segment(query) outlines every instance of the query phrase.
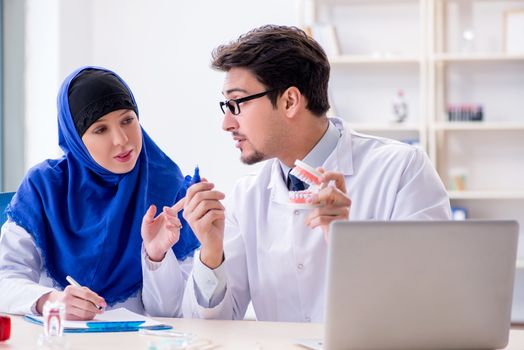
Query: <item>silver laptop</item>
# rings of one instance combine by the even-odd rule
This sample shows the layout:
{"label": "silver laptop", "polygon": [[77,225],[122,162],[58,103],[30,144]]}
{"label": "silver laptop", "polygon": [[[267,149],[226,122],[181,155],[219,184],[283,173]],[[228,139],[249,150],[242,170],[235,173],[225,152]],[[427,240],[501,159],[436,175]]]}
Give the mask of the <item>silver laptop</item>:
{"label": "silver laptop", "polygon": [[470,221],[349,222],[336,222],[331,225],[329,246],[324,341],[312,340],[299,343],[312,348],[329,350],[338,349],[489,349],[504,348],[508,342],[518,237],[518,224],[514,221]]}
{"label": "silver laptop", "polygon": [[[517,268],[515,276],[515,282],[513,294],[512,317],[512,323],[516,325],[524,325],[524,265],[519,266],[517,263]],[[523,247],[522,242],[520,247]]]}

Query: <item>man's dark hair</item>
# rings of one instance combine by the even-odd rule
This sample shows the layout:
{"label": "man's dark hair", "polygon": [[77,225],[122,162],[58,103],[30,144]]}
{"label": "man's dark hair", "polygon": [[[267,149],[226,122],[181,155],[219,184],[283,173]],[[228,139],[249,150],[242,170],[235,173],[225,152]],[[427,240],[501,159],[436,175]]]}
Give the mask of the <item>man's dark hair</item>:
{"label": "man's dark hair", "polygon": [[319,44],[300,29],[295,27],[272,25],[266,25],[247,32],[231,43],[220,46],[213,50],[212,57],[212,68],[226,72],[233,68],[245,68],[252,72],[261,83],[265,85],[268,90],[276,90],[267,95],[276,108],[276,100],[286,89],[292,86],[297,87],[307,100],[307,109],[317,116],[323,116],[329,108],[328,95],[328,86],[330,67],[326,54]]}

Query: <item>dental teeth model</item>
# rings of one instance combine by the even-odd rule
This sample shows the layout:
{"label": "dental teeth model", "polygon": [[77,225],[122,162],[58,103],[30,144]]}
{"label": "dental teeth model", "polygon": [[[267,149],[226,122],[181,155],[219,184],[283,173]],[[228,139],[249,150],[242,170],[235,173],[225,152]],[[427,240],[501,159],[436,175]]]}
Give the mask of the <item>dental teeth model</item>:
{"label": "dental teeth model", "polygon": [[321,184],[319,177],[322,175],[317,170],[305,163],[299,160],[295,160],[295,167],[291,170],[290,174],[296,177],[310,186],[308,189],[300,191],[289,191],[289,200],[291,204],[311,208],[316,207],[308,202],[312,195],[318,192]]}
{"label": "dental teeth model", "polygon": [[290,173],[304,182],[311,186],[315,186],[316,188],[320,187],[321,183],[319,179],[321,175],[318,171],[309,165],[299,160],[295,160],[295,166]]}

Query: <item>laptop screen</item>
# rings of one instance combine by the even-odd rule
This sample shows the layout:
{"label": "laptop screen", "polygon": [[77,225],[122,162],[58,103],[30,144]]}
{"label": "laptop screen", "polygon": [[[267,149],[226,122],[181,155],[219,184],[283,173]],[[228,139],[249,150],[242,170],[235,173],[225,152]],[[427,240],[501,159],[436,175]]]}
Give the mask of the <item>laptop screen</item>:
{"label": "laptop screen", "polygon": [[514,221],[456,221],[334,222],[330,228],[324,349],[437,349],[473,348],[484,349],[504,347],[508,340],[518,235],[518,224]]}

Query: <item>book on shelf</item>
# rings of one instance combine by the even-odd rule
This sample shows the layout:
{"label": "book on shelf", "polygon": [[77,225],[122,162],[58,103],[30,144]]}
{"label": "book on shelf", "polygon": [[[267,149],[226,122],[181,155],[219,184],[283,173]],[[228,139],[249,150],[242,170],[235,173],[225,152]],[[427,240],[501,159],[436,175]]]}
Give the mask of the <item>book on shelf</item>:
{"label": "book on shelf", "polygon": [[447,107],[448,121],[453,122],[478,122],[483,121],[484,117],[484,113],[482,105],[476,104],[449,104]]}
{"label": "book on shelf", "polygon": [[524,32],[524,9],[516,9],[514,10],[506,11],[504,18],[504,40],[505,52],[509,54],[524,54],[524,42],[523,38]]}
{"label": "book on shelf", "polygon": [[468,217],[468,212],[466,208],[464,207],[460,207],[452,206],[451,209],[451,214],[452,220],[466,220]]}

